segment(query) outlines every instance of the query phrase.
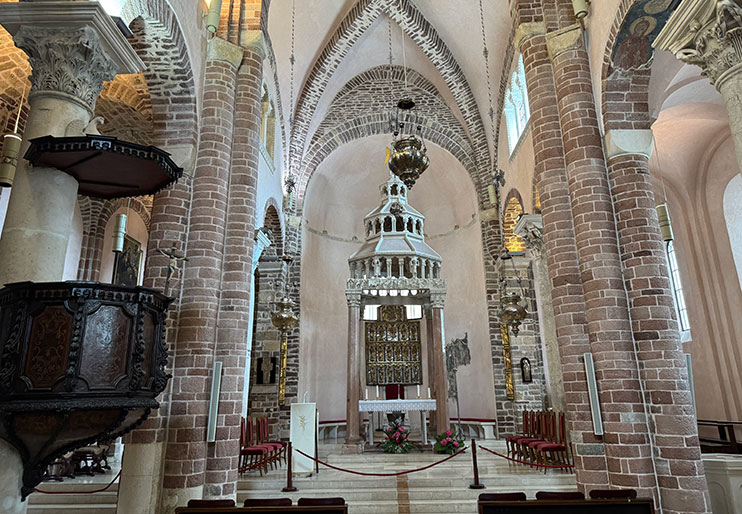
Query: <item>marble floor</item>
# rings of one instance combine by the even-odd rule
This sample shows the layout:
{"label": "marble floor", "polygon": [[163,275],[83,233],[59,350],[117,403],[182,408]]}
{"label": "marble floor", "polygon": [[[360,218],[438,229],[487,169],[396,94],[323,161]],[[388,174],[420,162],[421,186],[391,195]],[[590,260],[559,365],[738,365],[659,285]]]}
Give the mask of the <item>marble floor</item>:
{"label": "marble floor", "polygon": [[[239,481],[237,499],[240,505],[247,497],[256,498],[290,497],[295,501],[302,497],[343,496],[350,507],[349,512],[353,514],[374,513],[404,514],[411,513],[476,513],[476,498],[480,492],[524,491],[531,498],[540,490],[572,490],[576,488],[574,475],[558,470],[539,470],[508,462],[496,456],[478,451],[480,480],[487,488],[483,490],[468,489],[473,479],[471,454],[467,452],[439,465],[426,470],[396,477],[363,477],[330,469],[320,466],[320,473],[307,476],[296,476],[293,483],[299,491],[292,493],[281,493],[287,479],[285,466],[261,476],[257,471],[244,474]],[[28,514],[116,514],[117,481],[105,492],[87,494],[82,492],[102,487],[110,482],[119,470],[121,451],[111,460],[112,472],[92,477],[81,477],[59,483],[46,481],[38,488],[48,491],[76,491],[77,494],[66,495],[34,493],[30,496]],[[391,473],[423,467],[438,461],[445,457],[427,451],[396,455],[368,451],[361,455],[345,455],[341,453],[342,444],[320,444],[319,453],[320,459],[340,468],[375,473]],[[504,441],[482,441],[483,446],[502,452],[505,448]]]}

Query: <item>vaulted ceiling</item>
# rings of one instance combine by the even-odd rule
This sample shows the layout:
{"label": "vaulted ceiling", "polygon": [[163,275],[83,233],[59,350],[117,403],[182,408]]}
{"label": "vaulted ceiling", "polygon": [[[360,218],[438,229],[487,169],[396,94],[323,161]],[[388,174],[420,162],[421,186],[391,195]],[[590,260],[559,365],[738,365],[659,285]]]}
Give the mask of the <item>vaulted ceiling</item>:
{"label": "vaulted ceiling", "polygon": [[[468,168],[481,200],[491,170],[492,126],[490,119],[490,103],[496,110],[502,69],[511,25],[507,0],[482,1],[490,77],[489,85],[486,71],[479,1],[454,2],[446,0],[272,0],[268,18],[268,30],[275,55],[284,120],[293,119],[292,150],[292,169],[300,169],[300,194],[317,162],[315,145],[337,114],[339,96],[349,82],[374,68],[389,66],[390,35],[394,68],[406,66],[432,86],[431,94],[448,112],[446,119],[457,122],[450,128],[455,137],[466,140],[457,146],[470,148],[464,165]],[[397,86],[383,87],[384,77],[379,77],[379,96],[372,101],[374,113],[378,113],[381,105],[390,113],[397,99]],[[291,93],[291,38],[292,4],[295,8],[293,96]]]}

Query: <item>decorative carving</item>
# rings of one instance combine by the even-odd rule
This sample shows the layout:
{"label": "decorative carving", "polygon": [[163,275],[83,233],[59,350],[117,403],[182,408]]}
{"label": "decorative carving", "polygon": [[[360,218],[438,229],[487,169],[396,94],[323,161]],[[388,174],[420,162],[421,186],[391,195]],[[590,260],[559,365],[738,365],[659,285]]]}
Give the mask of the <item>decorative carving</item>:
{"label": "decorative carving", "polygon": [[351,278],[347,280],[346,287],[347,290],[380,289],[384,289],[388,290],[393,289],[414,289],[418,290],[435,289],[442,290],[445,294],[446,286],[446,280],[438,278],[409,278],[387,277],[372,277],[370,278]]}
{"label": "decorative carving", "polygon": [[103,88],[103,82],[112,80],[117,73],[117,66],[106,53],[102,46],[98,35],[91,27],[73,28],[53,28],[23,25],[14,36],[15,45],[25,51],[32,67],[32,74],[30,78],[32,86],[30,96],[44,92],[62,93],[75,99],[92,113],[95,107],[96,100]]}
{"label": "decorative carving", "polygon": [[660,49],[672,51],[680,60],[700,67],[713,84],[719,87],[718,80],[727,71],[742,62],[742,3],[738,0],[699,0],[682,2],[665,27],[658,36],[655,45]]}
{"label": "decorative carving", "polygon": [[534,258],[540,258],[542,254],[544,241],[542,230],[542,222],[541,215],[535,214],[529,215],[522,215],[513,230],[514,233],[521,237],[527,248]]}
{"label": "decorative carving", "polygon": [[[48,463],[62,453],[97,440],[116,437],[137,426],[158,404],[155,398],[164,388],[169,377],[164,370],[167,358],[164,337],[166,310],[172,300],[150,289],[81,282],[39,283],[25,282],[8,285],[0,290],[0,346],[3,352],[0,370],[0,435],[18,448],[23,458],[24,471],[22,495],[27,496],[39,482]],[[31,427],[46,438],[31,434],[25,427]],[[63,379],[64,389],[58,386]]]}
{"label": "decorative carving", "polygon": [[436,308],[443,308],[445,303],[445,290],[441,291],[436,291],[430,290],[431,307]]}
{"label": "decorative carving", "polygon": [[29,389],[51,388],[57,381],[63,377],[69,360],[71,334],[73,322],[64,306],[54,306],[47,308],[33,319],[29,340],[24,377],[27,381]]}
{"label": "decorative carving", "polygon": [[361,291],[346,291],[346,297],[347,303],[349,307],[360,307],[361,303]]}
{"label": "decorative carving", "polygon": [[422,377],[420,331],[420,321],[405,321],[404,310],[401,306],[381,306],[381,321],[365,323],[366,337],[366,384],[371,385],[422,384]]}

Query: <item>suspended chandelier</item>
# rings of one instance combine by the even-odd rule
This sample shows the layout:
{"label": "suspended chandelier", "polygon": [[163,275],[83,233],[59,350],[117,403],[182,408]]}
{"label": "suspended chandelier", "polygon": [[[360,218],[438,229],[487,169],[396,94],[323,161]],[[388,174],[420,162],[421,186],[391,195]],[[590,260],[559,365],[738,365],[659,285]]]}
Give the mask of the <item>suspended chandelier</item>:
{"label": "suspended chandelier", "polygon": [[[404,44],[404,35],[402,35],[402,46],[404,77],[404,89],[402,98],[398,100],[394,113],[390,115],[390,128],[393,138],[387,157],[387,163],[391,172],[402,180],[407,187],[411,189],[424,171],[428,168],[430,163],[426,154],[427,150],[421,134],[422,130],[422,123],[414,109],[416,104],[409,95],[407,77],[407,71]],[[392,80],[392,56],[391,21],[389,18],[388,22],[389,44],[389,79]]]}

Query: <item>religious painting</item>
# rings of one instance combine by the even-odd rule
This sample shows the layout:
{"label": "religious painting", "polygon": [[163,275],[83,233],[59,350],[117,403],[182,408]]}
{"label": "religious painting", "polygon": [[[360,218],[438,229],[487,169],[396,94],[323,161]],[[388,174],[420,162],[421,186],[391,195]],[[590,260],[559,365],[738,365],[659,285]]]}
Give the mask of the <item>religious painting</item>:
{"label": "religious painting", "polygon": [[614,69],[630,70],[648,65],[652,55],[652,44],[677,6],[680,0],[638,0],[631,8],[627,14],[618,33],[611,57],[611,62]]}
{"label": "religious painting", "polygon": [[114,262],[113,277],[112,284],[133,287],[138,285],[139,273],[142,256],[141,244],[137,241],[127,235],[124,236],[123,250],[117,253]]}
{"label": "religious painting", "polygon": [[420,328],[420,321],[407,321],[404,306],[380,306],[380,321],[369,321],[365,323],[366,363],[366,385],[413,385],[422,383]]}

